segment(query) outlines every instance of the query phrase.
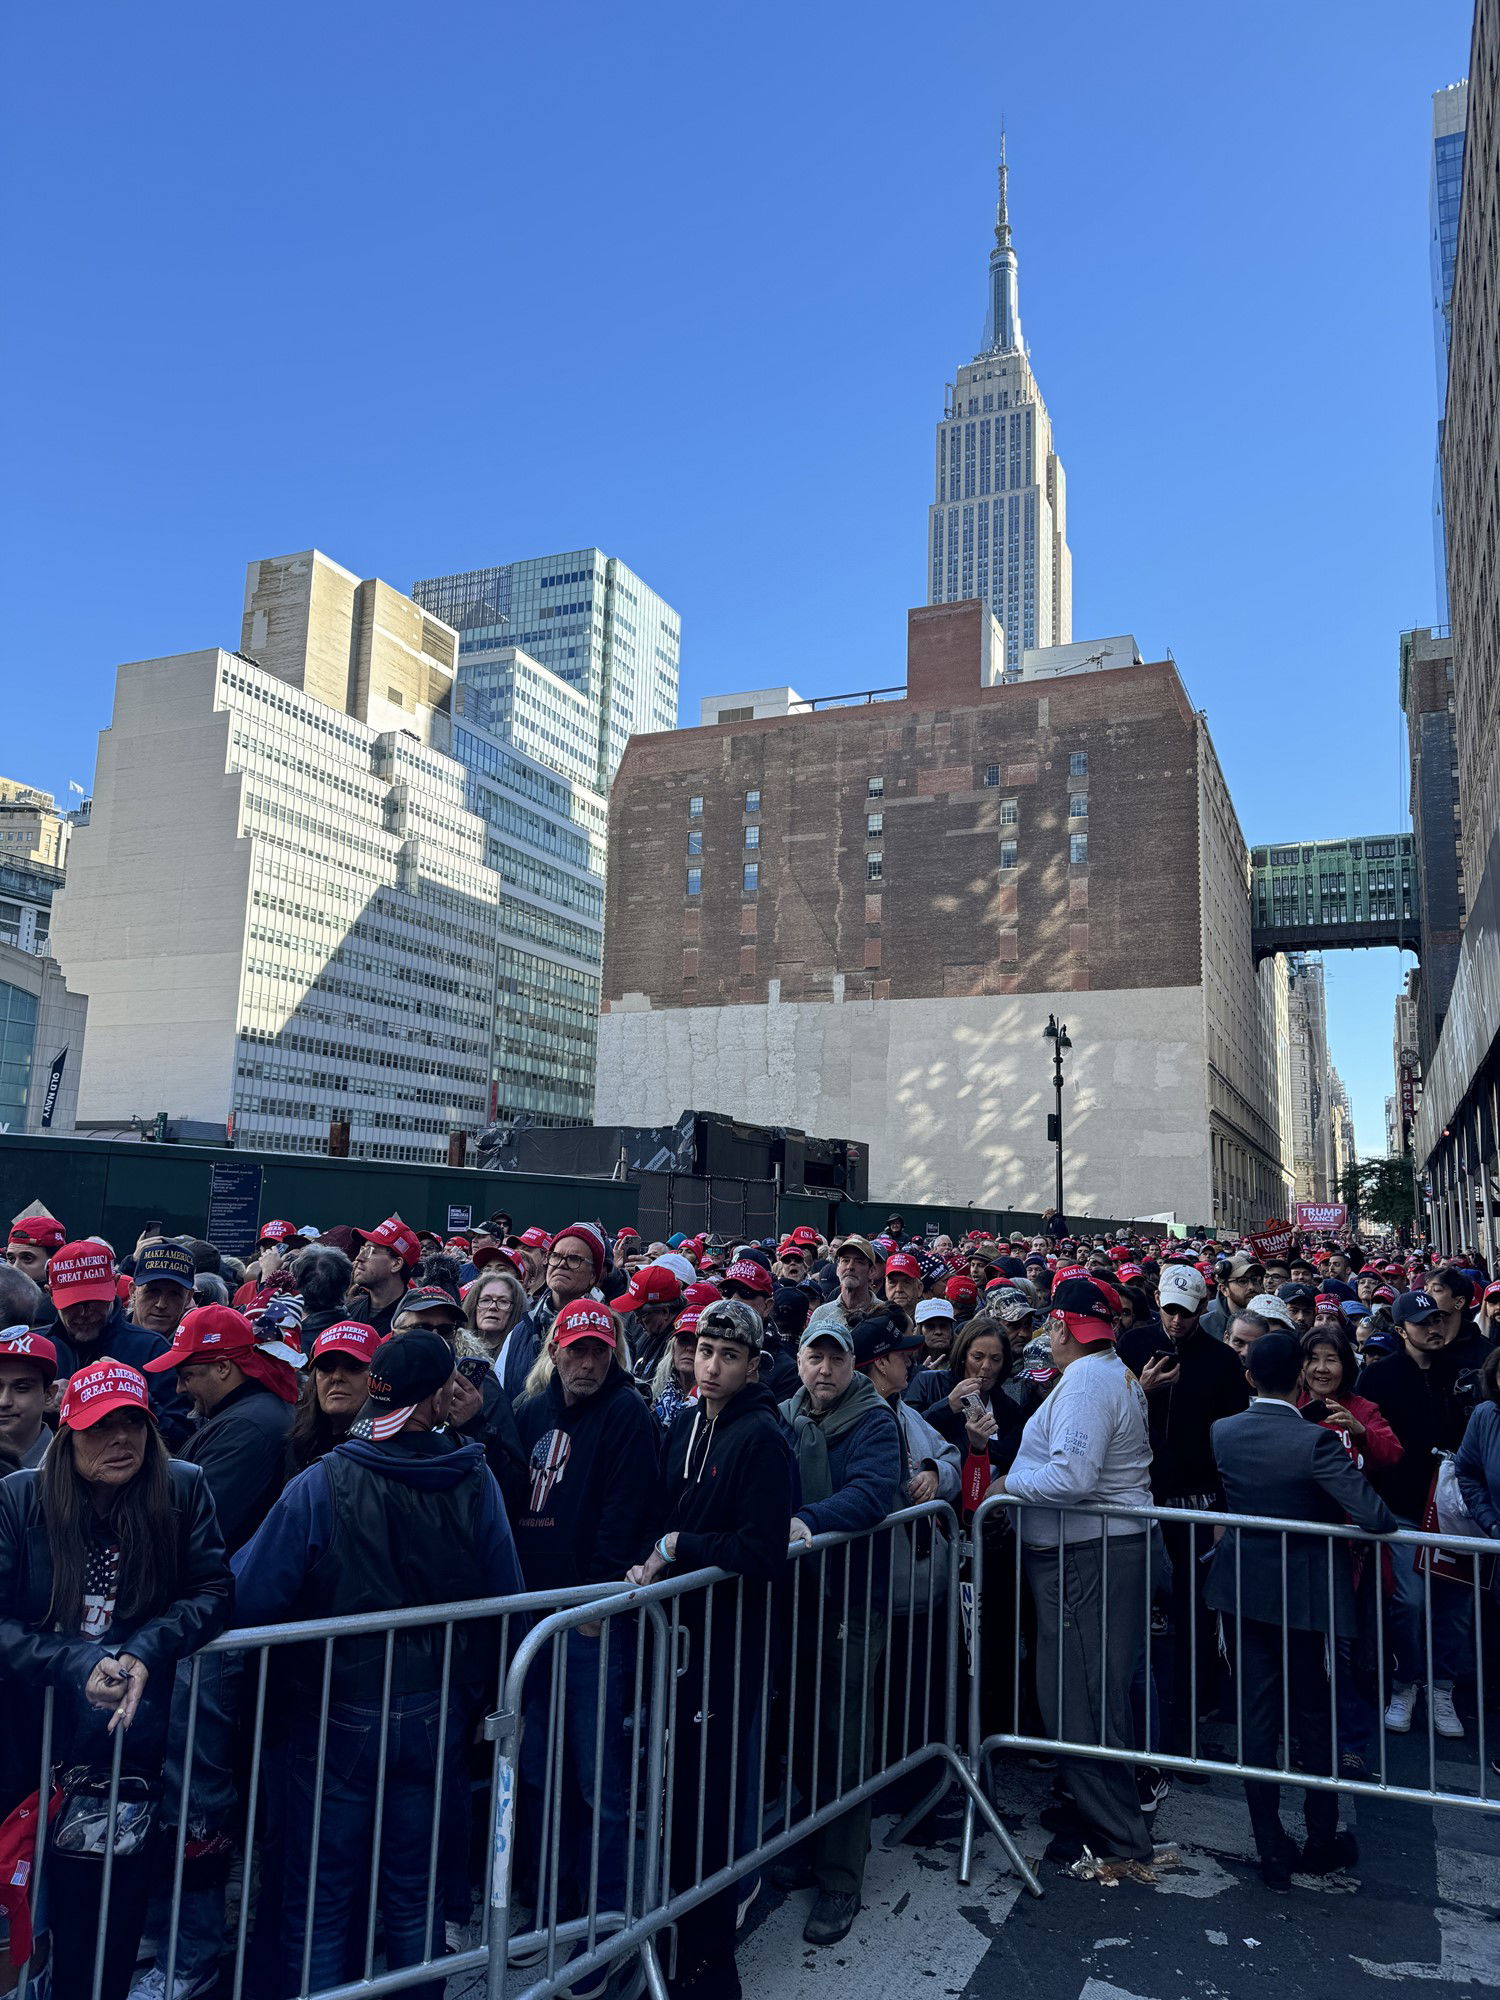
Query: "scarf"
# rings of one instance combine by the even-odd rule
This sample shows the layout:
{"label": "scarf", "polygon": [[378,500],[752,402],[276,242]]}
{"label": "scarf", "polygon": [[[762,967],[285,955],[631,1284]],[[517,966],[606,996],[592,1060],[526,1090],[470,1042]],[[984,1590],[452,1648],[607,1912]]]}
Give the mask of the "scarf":
{"label": "scarf", "polygon": [[800,1386],[793,1398],[781,1406],[781,1412],[793,1431],[803,1500],[810,1503],[829,1498],[833,1490],[828,1453],[829,1443],[851,1430],[874,1410],[882,1408],[882,1400],[868,1377],[857,1372],[846,1390],[827,1410],[814,1413],[806,1388]]}

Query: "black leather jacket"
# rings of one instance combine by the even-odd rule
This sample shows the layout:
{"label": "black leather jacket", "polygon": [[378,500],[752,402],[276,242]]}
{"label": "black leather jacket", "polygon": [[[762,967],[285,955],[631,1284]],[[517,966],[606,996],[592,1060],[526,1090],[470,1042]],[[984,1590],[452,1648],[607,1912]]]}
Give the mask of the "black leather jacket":
{"label": "black leather jacket", "polygon": [[231,1610],[232,1584],[212,1500],[200,1468],[174,1461],[167,1468],[178,1539],[178,1592],[164,1610],[141,1623],[116,1618],[100,1640],[48,1629],[53,1574],[37,1471],[19,1471],[0,1482],[0,1679],[13,1706],[7,1720],[5,1754],[0,1759],[0,1812],[36,1788],[43,1688],[57,1690],[54,1761],[109,1763],[108,1713],[89,1708],[82,1691],[96,1663],[124,1648],[146,1665],[149,1676],[127,1743],[127,1765],[134,1769],[160,1768],[177,1662],[225,1630]]}

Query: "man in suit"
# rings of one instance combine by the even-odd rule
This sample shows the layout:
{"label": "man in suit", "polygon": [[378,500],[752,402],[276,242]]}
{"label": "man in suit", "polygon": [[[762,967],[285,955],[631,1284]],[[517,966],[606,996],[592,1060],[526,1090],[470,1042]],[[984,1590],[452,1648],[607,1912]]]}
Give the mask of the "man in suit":
{"label": "man in suit", "polygon": [[[1217,1546],[1206,1594],[1209,1607],[1227,1616],[1229,1658],[1236,1674],[1241,1763],[1289,1769],[1292,1742],[1278,1755],[1285,1703],[1288,1738],[1296,1737],[1303,1769],[1315,1776],[1334,1773],[1327,1658],[1337,1636],[1354,1630],[1354,1598],[1348,1546],[1328,1538],[1229,1528]],[[1339,1523],[1347,1519],[1374,1534],[1394,1533],[1401,1524],[1364,1478],[1334,1432],[1304,1419],[1296,1405],[1302,1366],[1301,1346],[1291,1333],[1267,1331],[1249,1348],[1244,1365],[1255,1398],[1248,1411],[1217,1421],[1210,1434],[1229,1512],[1279,1519]],[[1338,1797],[1333,1789],[1307,1788],[1304,1801],[1307,1840],[1300,1854],[1281,1825],[1279,1784],[1246,1778],[1245,1790],[1264,1882],[1274,1890],[1288,1891],[1293,1869],[1321,1875],[1358,1861],[1354,1836],[1338,1830]]]}

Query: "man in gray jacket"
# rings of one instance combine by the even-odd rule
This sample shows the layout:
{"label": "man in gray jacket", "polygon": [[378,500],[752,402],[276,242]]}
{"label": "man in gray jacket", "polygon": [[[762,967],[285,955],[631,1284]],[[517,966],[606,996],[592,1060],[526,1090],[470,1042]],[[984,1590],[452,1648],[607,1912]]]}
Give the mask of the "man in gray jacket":
{"label": "man in gray jacket", "polygon": [[[1241,1764],[1290,1770],[1290,1742],[1278,1757],[1284,1706],[1303,1769],[1315,1776],[1334,1775],[1327,1658],[1337,1638],[1354,1630],[1354,1592],[1348,1545],[1319,1536],[1230,1528],[1217,1546],[1206,1593],[1207,1604],[1226,1617],[1229,1660],[1235,1675]],[[1303,1364],[1300,1343],[1280,1330],[1264,1333],[1246,1354],[1246,1372],[1255,1396],[1248,1411],[1217,1421],[1210,1434],[1230,1513],[1334,1524],[1348,1520],[1376,1535],[1395,1532],[1401,1524],[1362,1475],[1334,1432],[1304,1419],[1296,1404]],[[1274,1781],[1245,1779],[1245,1790],[1264,1882],[1276,1891],[1289,1891],[1292,1871],[1324,1875],[1358,1861],[1354,1835],[1338,1829],[1339,1801],[1333,1789],[1306,1789],[1304,1806],[1307,1840],[1300,1854],[1279,1820],[1280,1788]]]}

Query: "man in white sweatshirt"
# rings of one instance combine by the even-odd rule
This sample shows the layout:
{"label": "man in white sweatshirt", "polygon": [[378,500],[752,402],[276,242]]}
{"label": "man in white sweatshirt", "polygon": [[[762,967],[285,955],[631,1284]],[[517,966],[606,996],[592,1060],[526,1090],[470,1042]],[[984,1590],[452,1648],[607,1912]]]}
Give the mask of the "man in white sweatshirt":
{"label": "man in white sweatshirt", "polygon": [[[1129,1748],[1134,1744],[1130,1689],[1142,1652],[1149,1588],[1147,1519],[1107,1519],[1089,1508],[1113,1506],[1149,1509],[1151,1452],[1145,1394],[1114,1351],[1112,1305],[1101,1285],[1083,1277],[1063,1281],[1053,1292],[1047,1332],[1059,1383],[1027,1422],[1003,1490],[1027,1504],[1016,1510],[1024,1564],[1037,1615],[1036,1688],[1046,1731],[1059,1742]],[[1096,1855],[1148,1861],[1153,1851],[1130,1763],[1063,1756],[1060,1763],[1077,1812],[1043,1819],[1065,1839],[1081,1837]]]}

